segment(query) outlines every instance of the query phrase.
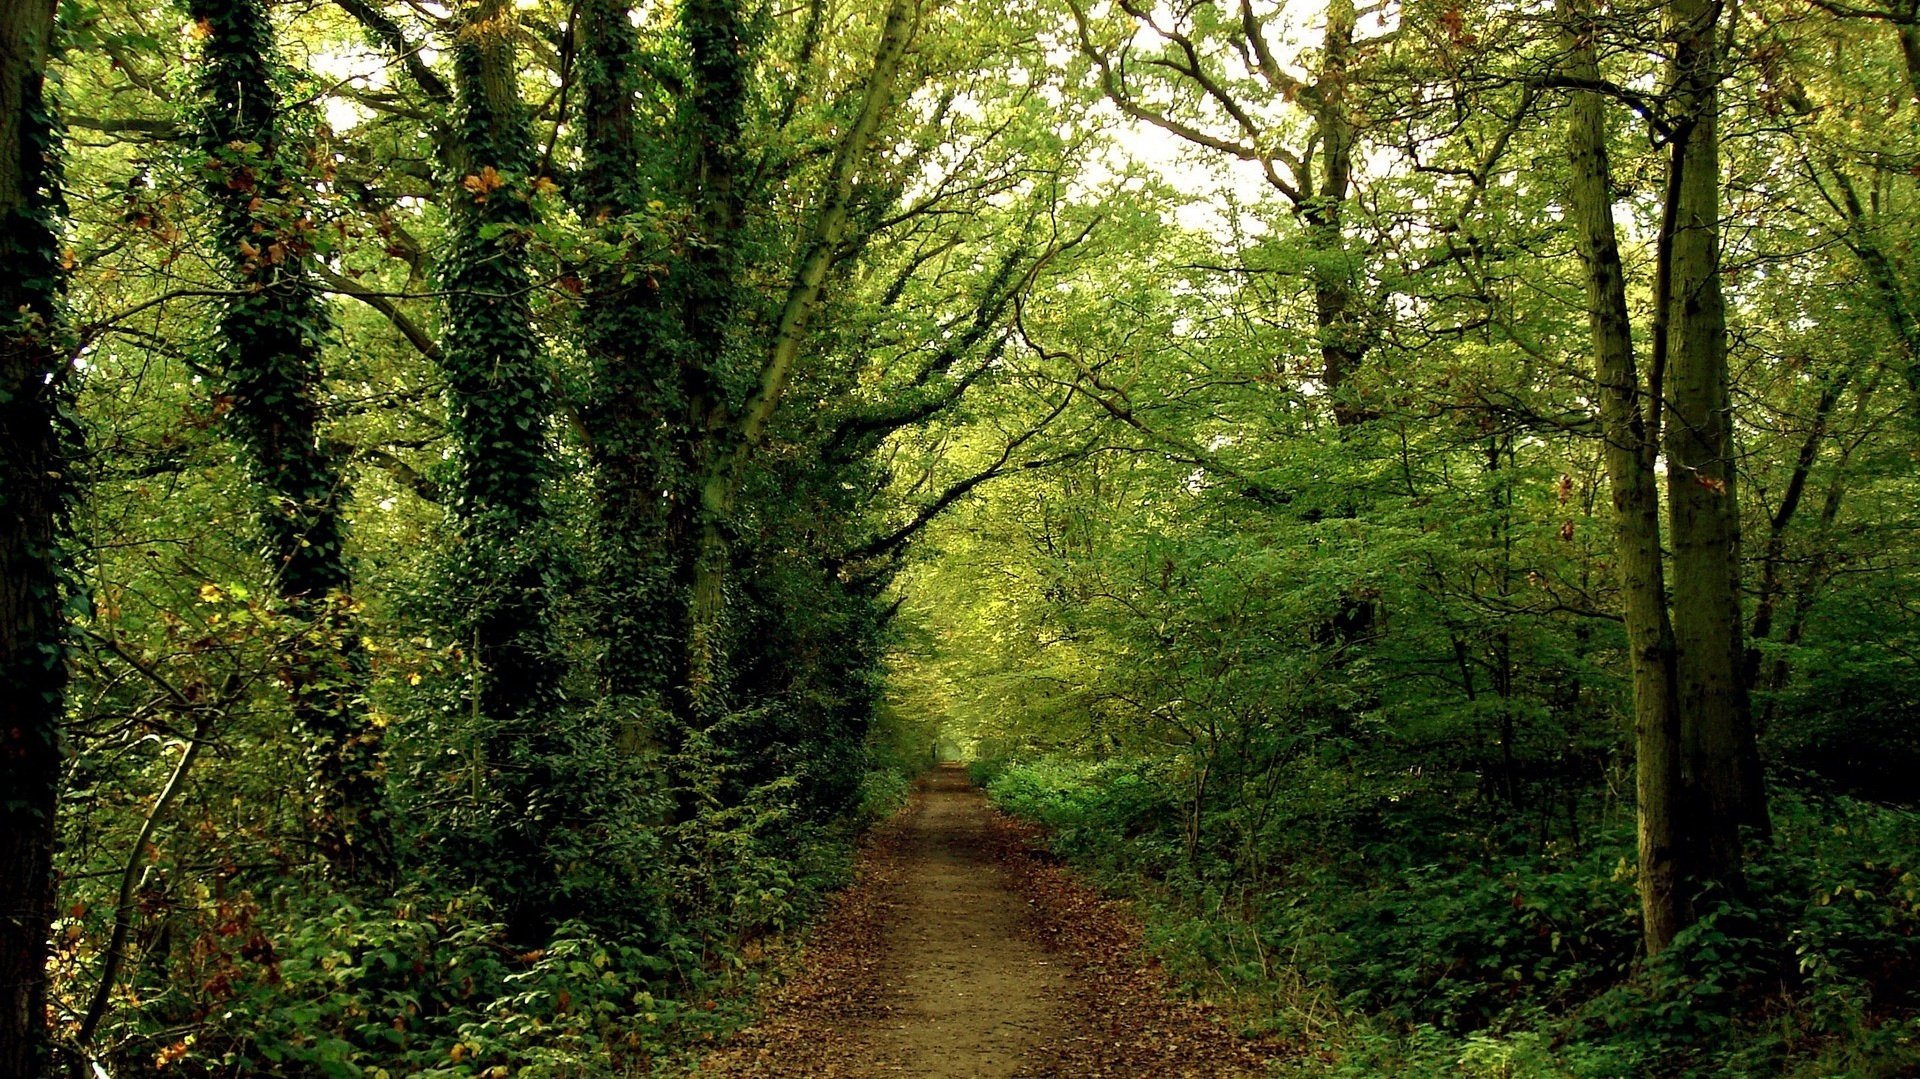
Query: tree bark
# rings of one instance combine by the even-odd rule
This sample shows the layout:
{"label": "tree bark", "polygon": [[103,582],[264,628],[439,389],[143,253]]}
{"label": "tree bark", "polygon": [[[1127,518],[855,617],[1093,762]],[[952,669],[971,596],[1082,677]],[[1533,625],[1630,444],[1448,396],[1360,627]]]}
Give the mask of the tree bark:
{"label": "tree bark", "polygon": [[1767,823],[1758,757],[1744,680],[1739,565],[1740,522],[1727,361],[1725,307],[1720,280],[1718,94],[1723,58],[1716,0],[1670,0],[1666,14],[1673,59],[1670,110],[1676,119],[1669,166],[1670,220],[1667,311],[1668,405],[1665,432],[1673,557],[1673,614],[1680,706],[1681,775],[1688,846],[1684,885],[1691,891],[1741,882],[1741,826]]}
{"label": "tree bark", "polygon": [[[601,685],[617,707],[661,714],[680,650],[678,629],[685,617],[674,581],[669,511],[681,486],[674,433],[687,411],[676,362],[677,325],[666,294],[680,276],[649,265],[656,252],[635,249],[627,225],[646,208],[634,104],[639,65],[637,36],[625,0],[583,0],[578,17],[583,167],[575,202],[583,217],[617,253],[611,260],[585,268],[581,341],[592,368],[592,384],[583,418],[599,490],[596,546],[599,617],[605,650],[601,660]],[[651,736],[637,723],[621,740],[632,745]]]}
{"label": "tree bark", "polygon": [[58,419],[62,349],[57,331],[59,279],[57,129],[43,90],[56,6],[45,0],[0,0],[0,266],[0,448],[0,901],[0,1076],[35,1076],[49,1070],[46,957],[54,896],[52,873],[66,683],[62,540],[68,496],[67,463]]}
{"label": "tree bark", "polygon": [[[1612,203],[1612,184],[1602,98],[1596,91],[1574,91],[1569,103],[1570,207],[1579,249],[1586,267],[1589,313],[1619,574],[1633,688],[1640,902],[1645,946],[1649,956],[1663,950],[1686,920],[1684,895],[1679,885],[1675,833],[1679,794],[1679,737],[1674,675],[1676,645],[1666,603],[1654,442],[1648,437]],[[1561,11],[1570,23],[1569,76],[1583,84],[1597,84],[1600,77],[1591,0],[1564,0]]]}

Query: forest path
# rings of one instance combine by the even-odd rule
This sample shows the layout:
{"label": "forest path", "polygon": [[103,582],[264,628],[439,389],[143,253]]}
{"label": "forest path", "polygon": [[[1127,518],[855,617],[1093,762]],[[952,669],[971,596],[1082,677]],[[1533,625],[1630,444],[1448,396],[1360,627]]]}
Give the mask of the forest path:
{"label": "forest path", "polygon": [[1117,904],[1107,902],[1036,849],[1034,831],[994,811],[958,767],[942,767],[923,780],[913,808],[878,830],[864,849],[855,883],[837,898],[809,940],[795,975],[772,994],[764,1018],[703,1064],[700,1077],[807,1079],[1121,1077],[1239,1077],[1265,1074],[1263,1047],[1244,1041],[1208,1018],[1199,1007],[1169,999],[1163,975],[1140,955],[1138,928]]}

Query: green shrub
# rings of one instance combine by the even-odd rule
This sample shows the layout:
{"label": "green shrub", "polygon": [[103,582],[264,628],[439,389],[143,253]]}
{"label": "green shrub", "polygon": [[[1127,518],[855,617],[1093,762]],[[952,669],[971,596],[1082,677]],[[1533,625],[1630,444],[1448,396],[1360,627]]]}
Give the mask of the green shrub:
{"label": "green shrub", "polygon": [[1200,817],[1198,842],[1189,843],[1184,792],[1169,765],[1042,759],[994,762],[984,772],[997,805],[1050,828],[1053,848],[1104,884],[1139,900],[1151,945],[1191,990],[1235,999],[1252,1026],[1321,1046],[1298,1074],[1497,1076],[1746,1075],[1905,1075],[1920,1067],[1920,909],[1920,818],[1909,812],[1839,798],[1775,797],[1775,837],[1751,851],[1745,894],[1719,896],[1655,963],[1641,960],[1631,819],[1585,825],[1582,843],[1542,837],[1522,824],[1475,817],[1498,807],[1433,799],[1397,775],[1323,792],[1317,763],[1300,764],[1302,798],[1322,807],[1319,815],[1278,802],[1256,832],[1243,799],[1224,796]]}

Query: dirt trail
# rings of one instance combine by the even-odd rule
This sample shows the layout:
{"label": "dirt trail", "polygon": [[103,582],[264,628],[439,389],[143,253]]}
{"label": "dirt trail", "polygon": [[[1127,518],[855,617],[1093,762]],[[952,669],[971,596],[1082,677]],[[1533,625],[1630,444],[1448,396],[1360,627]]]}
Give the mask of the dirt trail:
{"label": "dirt trail", "polygon": [[983,803],[956,774],[944,774],[930,786],[912,824],[915,869],[906,882],[899,916],[888,936],[887,959],[881,973],[887,1016],[873,1036],[872,1073],[935,1077],[1012,1076],[1023,1050],[1039,1041],[1056,1015],[1066,979],[1039,946],[1021,935],[1021,908],[985,855],[991,848],[989,822]]}
{"label": "dirt trail", "polygon": [[1034,850],[1032,831],[992,810],[957,768],[944,768],[927,778],[911,811],[879,831],[864,852],[856,883],[839,897],[811,937],[798,972],[772,995],[765,1017],[704,1064],[700,1077],[807,1079],[1122,1077],[1233,1077],[1262,1075],[1264,1052],[1215,1024],[1196,1007],[1169,1000],[1159,972],[1138,952],[1138,930],[1123,909],[1101,898]]}

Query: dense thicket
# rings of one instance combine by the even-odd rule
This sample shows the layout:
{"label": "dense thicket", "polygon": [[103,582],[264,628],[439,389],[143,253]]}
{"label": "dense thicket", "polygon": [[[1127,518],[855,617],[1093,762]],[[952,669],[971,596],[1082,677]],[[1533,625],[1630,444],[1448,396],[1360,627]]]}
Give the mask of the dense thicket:
{"label": "dense thicket", "polygon": [[1191,4],[476,0],[458,5],[187,3],[24,5],[0,21],[0,334],[0,769],[0,1074],[29,1074],[43,1056],[115,1074],[614,1075],[659,1068],[732,1021],[767,935],[788,931],[844,869],[851,831],[896,803],[936,745],[977,758],[1001,803],[1052,823],[1060,847],[1146,902],[1170,959],[1302,1043],[1301,1070],[1512,1074],[1897,1073],[1915,1064],[1920,905],[1915,866],[1913,423],[1920,368],[1914,273],[1920,26],[1906,7],[1815,3]]}

